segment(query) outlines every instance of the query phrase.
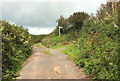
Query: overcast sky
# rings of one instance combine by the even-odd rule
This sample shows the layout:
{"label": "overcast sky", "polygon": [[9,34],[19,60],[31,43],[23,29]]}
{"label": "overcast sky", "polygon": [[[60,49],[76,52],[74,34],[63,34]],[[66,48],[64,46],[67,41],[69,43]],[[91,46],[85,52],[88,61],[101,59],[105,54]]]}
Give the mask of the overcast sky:
{"label": "overcast sky", "polygon": [[101,3],[106,3],[106,0],[78,0],[80,1],[74,0],[56,0],[56,1],[54,0],[50,1],[52,0],[37,1],[39,0],[33,2],[29,1],[24,1],[18,2],[14,0],[10,0],[8,3],[8,1],[0,2],[0,19],[4,19],[12,23],[14,23],[18,25],[21,25],[28,28],[30,33],[33,34],[47,34],[53,31],[57,24],[56,21],[59,17],[59,16],[63,15],[65,18],[70,16],[74,12],[84,11],[90,14],[91,13],[96,13],[96,10],[99,9]]}

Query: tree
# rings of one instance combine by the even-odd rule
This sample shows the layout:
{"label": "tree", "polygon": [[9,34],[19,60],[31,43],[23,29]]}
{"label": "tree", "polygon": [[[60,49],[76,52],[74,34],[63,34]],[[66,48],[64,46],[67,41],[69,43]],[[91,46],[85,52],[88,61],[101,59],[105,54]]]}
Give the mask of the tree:
{"label": "tree", "polygon": [[87,13],[83,12],[75,12],[77,13],[73,13],[73,15],[71,15],[68,19],[69,23],[73,25],[73,27],[74,25],[76,29],[81,29],[82,25],[83,27],[83,22],[90,17],[89,16]]}
{"label": "tree", "polygon": [[69,25],[68,19],[66,19],[62,16],[64,15],[60,16],[60,18],[55,22],[58,22],[58,26],[57,27],[61,26],[62,28],[63,26],[62,32],[65,33],[66,31],[66,29]]}

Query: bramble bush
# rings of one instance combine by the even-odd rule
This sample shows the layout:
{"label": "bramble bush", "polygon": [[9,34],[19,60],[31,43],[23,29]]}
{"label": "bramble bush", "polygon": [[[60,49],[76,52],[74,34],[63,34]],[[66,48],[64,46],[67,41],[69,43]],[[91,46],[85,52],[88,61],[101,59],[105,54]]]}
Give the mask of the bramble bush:
{"label": "bramble bush", "polygon": [[4,20],[2,21],[0,21],[2,23],[2,27],[0,29],[2,29],[2,81],[12,81],[18,76],[19,76],[17,72],[21,69],[21,65],[26,59],[27,58],[28,58],[32,51],[31,52],[32,48],[32,44],[33,44],[30,34],[29,35],[28,30],[21,26],[18,26],[20,27],[14,25],[14,24],[12,25],[7,22]]}
{"label": "bramble bush", "polygon": [[[94,79],[99,79],[103,80],[107,79],[112,81],[116,81],[120,80],[120,72],[119,68],[120,64],[119,55],[120,57],[120,50],[119,52],[120,46],[120,29],[118,25],[117,27],[117,22],[118,14],[117,9],[115,10],[114,8],[114,14],[113,11],[110,15],[107,11],[107,10],[104,11],[106,14],[103,19],[103,20],[95,18],[91,18],[90,20],[84,22],[84,26],[82,28],[80,32],[80,35],[79,40],[74,42],[74,48],[72,47],[66,48],[65,53],[68,54],[69,56],[74,55],[75,58],[73,58],[76,63],[76,65],[80,66],[84,68],[84,72],[87,73],[88,73],[94,76]],[[80,50],[76,53],[73,52],[76,51],[72,49],[76,48]],[[66,50],[69,51],[66,53]],[[77,60],[76,58],[77,56]]]}

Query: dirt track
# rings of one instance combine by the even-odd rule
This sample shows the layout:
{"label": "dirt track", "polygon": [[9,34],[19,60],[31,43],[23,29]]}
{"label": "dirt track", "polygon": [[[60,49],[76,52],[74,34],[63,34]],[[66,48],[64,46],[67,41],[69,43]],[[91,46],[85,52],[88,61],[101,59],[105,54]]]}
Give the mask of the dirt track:
{"label": "dirt track", "polygon": [[[33,52],[31,56],[27,59],[26,64],[25,62],[23,68],[20,72],[20,74],[21,76],[16,79],[83,79],[87,76],[83,73],[83,69],[76,66],[75,65],[74,63],[68,60],[67,61],[67,56],[61,53],[62,52],[58,51],[62,49],[50,49],[43,46],[41,47],[43,48],[39,48],[35,47],[33,48]],[[49,51],[51,55],[46,54],[42,53],[46,50],[48,50]]]}

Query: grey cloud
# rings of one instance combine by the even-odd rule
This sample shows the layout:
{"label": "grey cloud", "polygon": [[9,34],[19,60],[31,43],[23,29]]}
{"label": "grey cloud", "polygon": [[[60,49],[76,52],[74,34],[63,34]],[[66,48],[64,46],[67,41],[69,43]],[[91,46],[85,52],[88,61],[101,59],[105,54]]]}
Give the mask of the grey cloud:
{"label": "grey cloud", "polygon": [[73,3],[67,2],[18,2],[20,3],[14,2],[8,2],[2,3],[2,10],[3,8],[2,12],[3,16],[2,14],[2,19],[5,19],[11,22],[14,22],[16,24],[25,26],[30,27],[42,27],[40,28],[49,27],[55,27],[57,23],[56,24],[56,20],[60,17],[58,16],[63,15],[65,17],[67,17],[74,12],[81,11],[85,11],[89,13],[93,12],[94,13],[96,9],[100,4],[101,3],[92,2],[91,0],[91,3],[85,2],[82,3],[82,0],[80,3],[76,2],[71,2]]}
{"label": "grey cloud", "polygon": [[13,22],[19,25],[29,26],[34,27],[49,27],[54,26],[56,25],[56,21],[60,15],[63,15],[60,13],[64,12],[65,8],[64,7],[62,7],[66,5],[61,3],[57,4],[59,3],[55,4],[57,3],[3,3],[3,19],[5,19],[9,21]]}

